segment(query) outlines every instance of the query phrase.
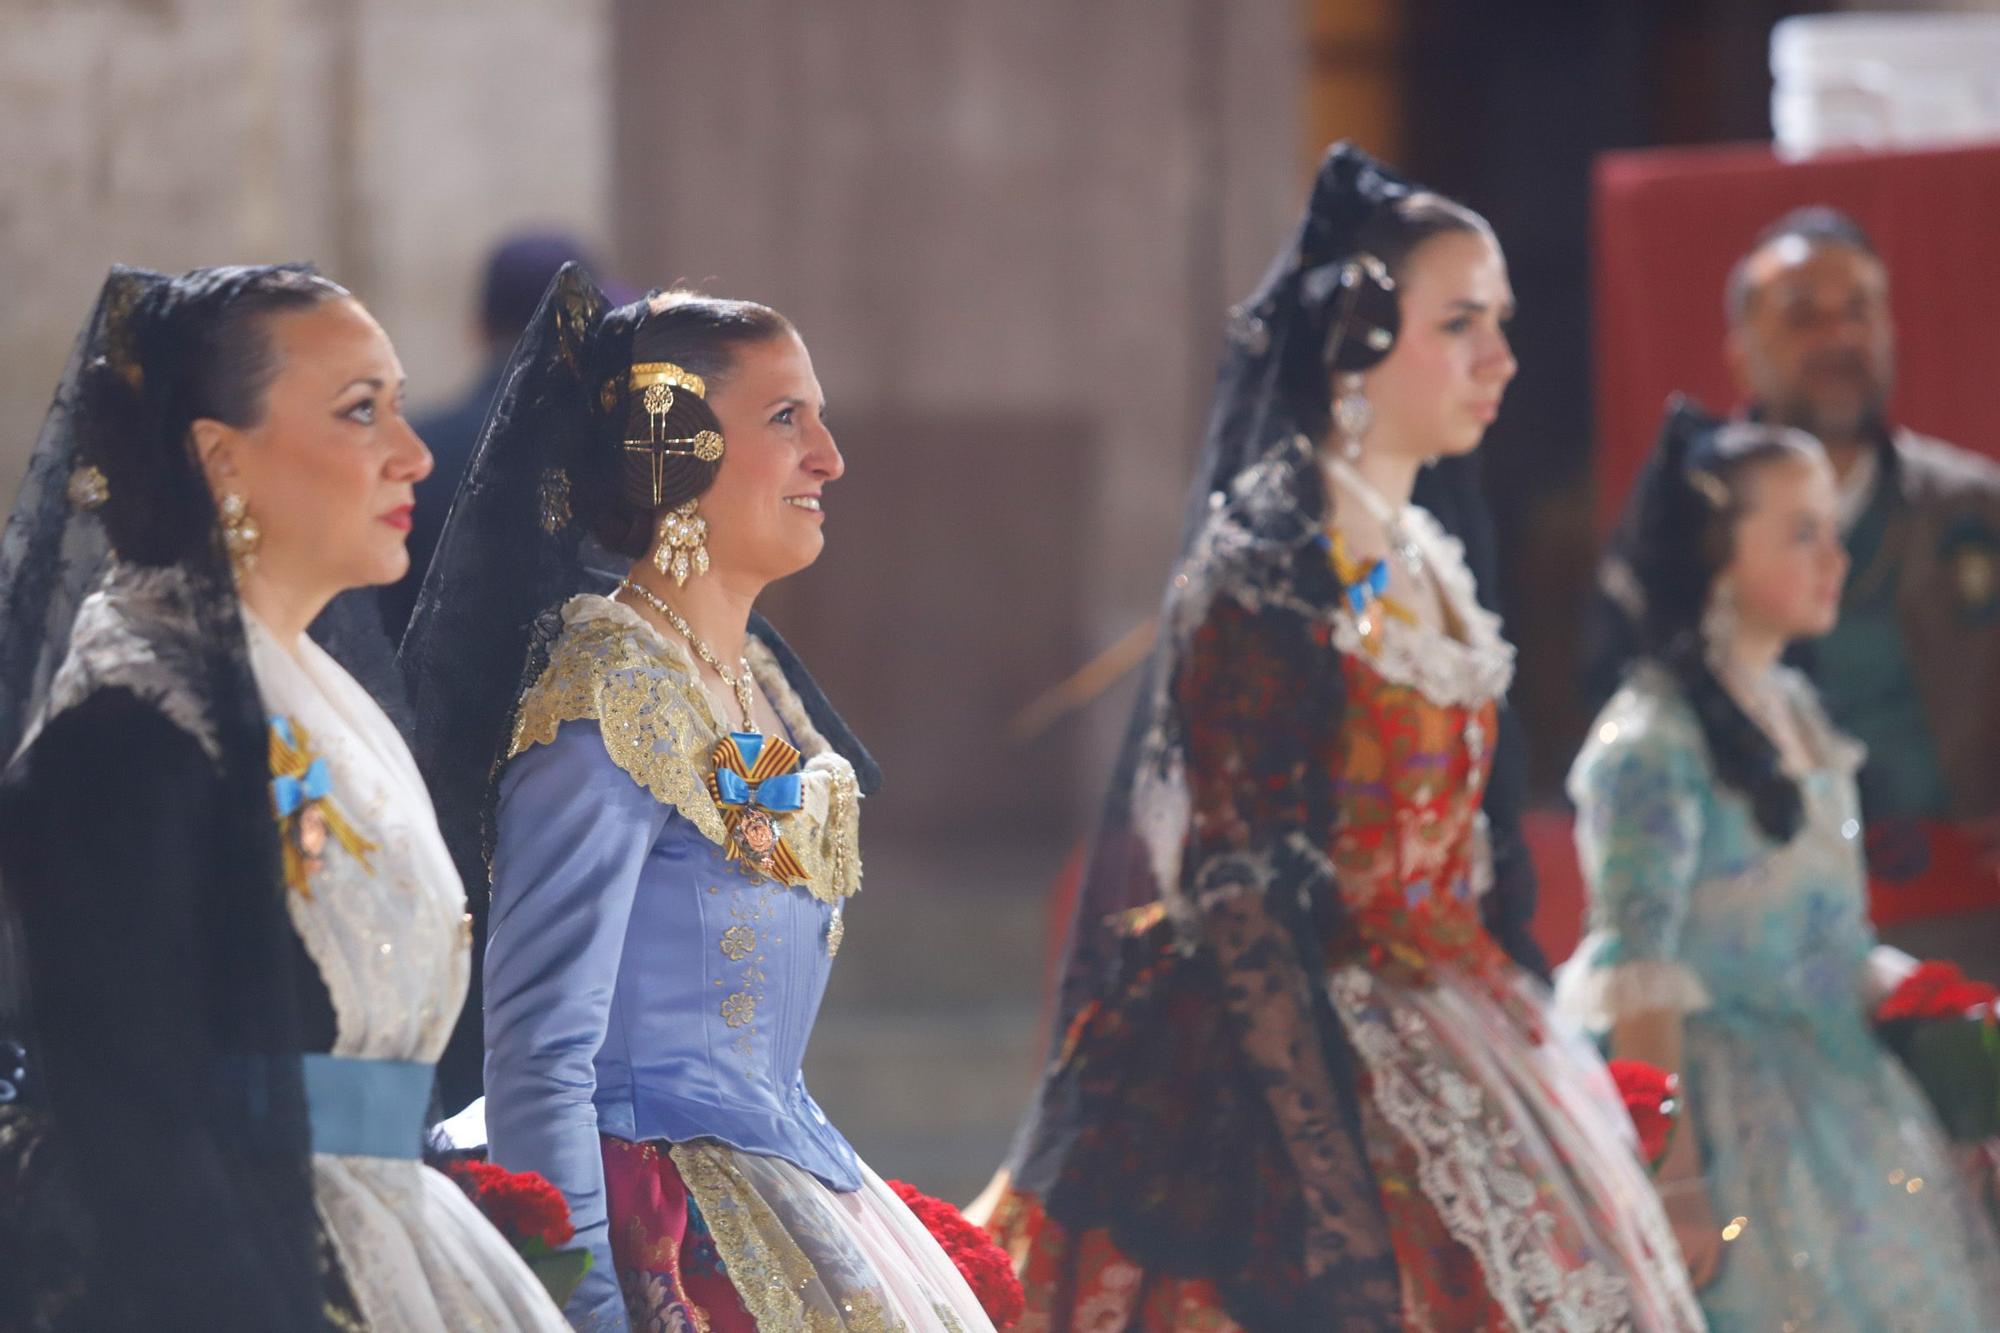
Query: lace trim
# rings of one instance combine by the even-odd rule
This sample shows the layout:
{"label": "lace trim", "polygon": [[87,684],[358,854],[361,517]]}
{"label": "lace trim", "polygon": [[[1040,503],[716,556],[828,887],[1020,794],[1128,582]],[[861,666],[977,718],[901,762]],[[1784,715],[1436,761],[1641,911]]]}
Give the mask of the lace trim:
{"label": "lace trim", "polygon": [[[521,700],[508,758],[553,740],[562,722],[597,721],[610,760],[659,801],[683,815],[710,843],[726,846],[727,830],[707,783],[713,749],[726,730],[683,645],[666,638],[628,607],[601,596],[581,595],[564,606],[565,628],[552,649],[548,667]],[[802,768],[803,810],[784,819],[782,834],[806,871],[808,892],[821,901],[833,902],[859,891],[861,868],[858,842],[859,790],[851,763],[832,750],[808,719],[804,706],[763,644],[754,640],[746,648],[754,675],[808,757]]]}
{"label": "lace trim", "polygon": [[1386,1001],[1366,971],[1347,967],[1330,978],[1329,991],[1343,1023],[1368,1068],[1376,1107],[1416,1152],[1418,1182],[1450,1234],[1480,1260],[1489,1293],[1505,1309],[1512,1325],[1526,1333],[1607,1333],[1633,1327],[1629,1284],[1594,1259],[1564,1268],[1551,1259],[1545,1234],[1549,1222],[1536,1180],[1512,1165],[1521,1132],[1491,1107],[1480,1085],[1456,1072],[1442,1055],[1422,1017]]}
{"label": "lace trim", "polygon": [[765,643],[752,637],[745,648],[754,678],[790,731],[800,752],[808,757],[802,771],[807,829],[801,837],[794,818],[787,841],[807,875],[809,891],[822,901],[832,902],[860,891],[862,865],[859,846],[859,810],[861,795],[852,763],[836,752],[812,723],[804,705]]}
{"label": "lace trim", "polygon": [[1335,644],[1345,655],[1364,656],[1383,677],[1418,691],[1439,707],[1475,707],[1504,696],[1512,682],[1516,649],[1502,637],[1500,617],[1480,604],[1461,540],[1446,532],[1429,513],[1411,505],[1404,510],[1403,522],[1420,547],[1453,615],[1466,634],[1463,640],[1433,627],[1411,624],[1385,616],[1373,651],[1364,645],[1350,610],[1342,606],[1332,617]]}
{"label": "lace trim", "polygon": [[1641,1013],[1663,1011],[1685,1014],[1713,1007],[1712,997],[1697,973],[1679,962],[1645,959],[1602,966],[1590,962],[1607,938],[1602,932],[1595,932],[1580,944],[1572,960],[1557,969],[1554,1004],[1559,1013],[1592,1034],[1608,1032],[1618,1021]]}
{"label": "lace trim", "polygon": [[42,717],[24,735],[20,749],[27,750],[48,720],[104,688],[125,688],[158,709],[170,722],[193,737],[211,759],[220,759],[219,745],[202,695],[193,682],[205,674],[200,662],[200,634],[189,608],[192,594],[179,567],[113,566],[101,587],[84,600],[74,620],[67,654],[51,682]]}
{"label": "lace trim", "polygon": [[669,1154],[708,1226],[726,1272],[760,1330],[808,1333],[906,1333],[907,1326],[891,1313],[881,1294],[842,1280],[839,1274],[822,1274],[791,1234],[785,1223],[742,1174],[725,1148],[698,1141],[671,1146]]}

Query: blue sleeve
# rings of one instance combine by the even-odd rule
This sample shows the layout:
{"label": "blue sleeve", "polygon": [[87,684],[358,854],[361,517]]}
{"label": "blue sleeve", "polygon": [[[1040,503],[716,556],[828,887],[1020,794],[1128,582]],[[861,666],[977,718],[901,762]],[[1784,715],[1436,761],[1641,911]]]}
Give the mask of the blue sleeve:
{"label": "blue sleeve", "polygon": [[1617,732],[1580,766],[1571,792],[1578,806],[1577,841],[1581,869],[1591,895],[1591,925],[1605,940],[1599,964],[1677,961],[1681,936],[1697,875],[1703,833],[1706,784],[1703,759],[1686,740],[1663,727],[1642,726]]}
{"label": "blue sleeve", "polygon": [[596,1112],[594,1059],[602,1045],[632,902],[644,862],[670,812],[609,759],[595,722],[563,723],[553,743],[530,748],[511,762],[501,782],[488,947],[484,961],[487,1116],[492,1160],[508,1169],[538,1171],[566,1195],[580,1243],[593,1253],[593,1266],[565,1311],[577,1328],[624,1331],[628,1326],[611,1253]]}

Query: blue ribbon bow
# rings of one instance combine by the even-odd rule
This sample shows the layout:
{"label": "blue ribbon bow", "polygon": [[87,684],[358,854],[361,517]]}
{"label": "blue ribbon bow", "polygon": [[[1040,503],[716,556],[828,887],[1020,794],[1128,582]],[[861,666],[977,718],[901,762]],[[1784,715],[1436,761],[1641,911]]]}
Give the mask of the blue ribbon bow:
{"label": "blue ribbon bow", "polygon": [[[714,775],[719,801],[726,806],[754,806],[772,813],[788,813],[800,810],[803,804],[801,775],[796,771],[772,776],[753,784],[742,774],[727,765],[719,765]],[[746,768],[754,771],[766,738],[758,733],[732,732],[733,740]]]}
{"label": "blue ribbon bow", "polygon": [[755,806],[772,813],[790,813],[802,808],[802,789],[799,773],[782,774],[753,785],[732,770],[719,769],[716,774],[716,782],[723,804],[731,805]]}
{"label": "blue ribbon bow", "polygon": [[272,779],[273,801],[279,818],[290,816],[306,803],[324,798],[331,789],[330,771],[324,757],[311,761],[302,777],[278,776]]}
{"label": "blue ribbon bow", "polygon": [[1377,560],[1361,578],[1349,584],[1345,591],[1351,610],[1357,616],[1363,615],[1371,605],[1382,598],[1386,591],[1389,579],[1389,570],[1385,560]]}

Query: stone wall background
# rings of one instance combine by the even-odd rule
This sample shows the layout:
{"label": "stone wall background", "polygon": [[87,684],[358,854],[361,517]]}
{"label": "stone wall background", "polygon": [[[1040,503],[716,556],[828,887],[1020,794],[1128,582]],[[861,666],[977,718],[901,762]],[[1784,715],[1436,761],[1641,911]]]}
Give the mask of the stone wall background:
{"label": "stone wall background", "polygon": [[395,337],[419,403],[448,397],[478,358],[470,306],[485,249],[509,229],[546,222],[602,237],[608,200],[609,37],[603,0],[49,0],[0,0],[0,455],[0,497],[11,497],[60,366],[109,264],[119,261],[174,271],[209,263],[310,259],[357,292]]}

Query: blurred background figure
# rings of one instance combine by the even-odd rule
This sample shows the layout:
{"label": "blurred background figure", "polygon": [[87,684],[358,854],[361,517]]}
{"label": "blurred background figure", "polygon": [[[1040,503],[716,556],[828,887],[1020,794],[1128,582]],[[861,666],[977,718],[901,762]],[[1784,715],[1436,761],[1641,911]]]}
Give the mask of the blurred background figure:
{"label": "blurred background figure", "polygon": [[[1859,783],[1866,826],[1873,918],[1884,939],[1921,957],[1954,960],[1976,975],[2000,978],[2000,468],[1992,460],[1894,424],[1889,405],[1895,376],[1895,328],[1890,309],[1890,275],[1866,232],[1848,215],[1822,206],[1793,211],[1766,228],[1732,269],[1725,290],[1728,363],[1747,416],[1807,431],[1821,442],[1839,480],[1839,530],[1850,557],[1837,624],[1793,654],[1814,679],[1834,724],[1868,748]],[[1601,636],[1591,674],[1592,695],[1601,701],[1618,685],[1611,663],[1628,652],[1634,616],[1644,615],[1630,569],[1614,554],[1600,574]]]}
{"label": "blurred background figure", "polygon": [[2000,1245],[1956,1172],[1943,1127],[1869,1018],[1909,959],[1878,948],[1868,924],[1855,773],[1863,752],[1830,723],[1809,681],[1780,662],[1787,644],[1828,633],[1840,614],[1844,574],[1839,483],[1820,443],[1801,431],[1763,423],[1716,424],[1684,405],[1671,412],[1618,533],[1619,566],[1640,610],[1629,675],[1599,717],[1572,774],[1580,854],[1590,886],[1590,933],[1559,975],[1557,1004],[1620,1057],[1679,1073],[1681,1127],[1662,1152],[1655,1178],[1714,1329],[1990,1328],[2000,1324]]}
{"label": "blurred background figure", "polygon": [[[497,244],[486,261],[479,298],[477,330],[485,359],[475,378],[457,399],[413,418],[413,426],[432,452],[437,466],[417,488],[417,505],[408,544],[411,563],[407,576],[381,594],[382,622],[392,642],[400,640],[435,547],[453,496],[475,449],[488,409],[498,391],[508,355],[529,322],[544,292],[564,262],[581,262],[596,275],[599,271],[579,238],[560,231],[516,233]],[[621,290],[613,298],[621,303],[628,297]]]}

